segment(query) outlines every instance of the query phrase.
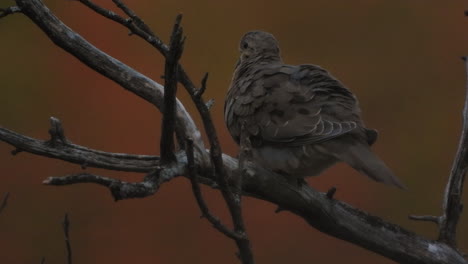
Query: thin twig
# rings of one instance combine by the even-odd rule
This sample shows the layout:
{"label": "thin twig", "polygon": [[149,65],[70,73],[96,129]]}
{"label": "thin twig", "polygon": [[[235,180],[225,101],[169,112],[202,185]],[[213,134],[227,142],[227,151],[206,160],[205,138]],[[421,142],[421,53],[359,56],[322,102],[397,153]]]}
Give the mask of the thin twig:
{"label": "thin twig", "polygon": [[209,75],[209,74],[210,73],[206,72],[201,81],[201,85],[200,89],[197,90],[195,94],[199,97],[203,95],[206,89],[207,80]]}
{"label": "thin twig", "polygon": [[126,19],[122,17],[116,13],[110,10],[104,8],[98,5],[91,1],[87,0],[77,0],[97,13],[120,24],[127,26],[127,25],[132,23],[132,19]]}
{"label": "thin twig", "polygon": [[170,40],[170,48],[165,64],[165,73],[164,100],[162,130],[160,142],[161,160],[162,164],[165,164],[176,161],[174,153],[175,148],[174,139],[175,125],[176,103],[177,81],[178,62],[183,52],[184,41],[182,36],[183,34],[183,30],[180,24],[182,17],[183,16],[179,14],[176,18]]}
{"label": "thin twig", "polygon": [[441,221],[440,220],[440,216],[436,216],[424,215],[420,216],[416,215],[409,215],[409,219],[417,221],[421,221],[432,222],[438,225],[439,225]]}
{"label": "thin twig", "polygon": [[68,214],[67,212],[64,217],[64,219],[62,223],[64,234],[66,247],[67,255],[67,264],[72,264],[72,251],[70,241],[69,232],[70,224]]}
{"label": "thin twig", "polygon": [[137,27],[144,31],[146,33],[154,37],[155,35],[147,24],[131,9],[121,1],[119,0],[112,0],[116,5],[119,8],[126,14],[130,17]]}
{"label": "thin twig", "polygon": [[0,214],[1,214],[3,210],[4,210],[7,205],[9,199],[10,193],[8,192],[6,192],[4,196],[0,205]]}
{"label": "thin twig", "polygon": [[86,173],[73,174],[60,177],[50,177],[43,181],[43,184],[50,185],[68,185],[80,183],[94,183],[106,187],[110,190],[113,197],[116,201],[126,199],[147,197],[157,192],[162,184],[173,179],[174,178],[185,174],[185,164],[176,163],[170,166],[162,167],[157,170],[150,173],[146,176],[142,182],[126,182],[115,179],[92,174]]}
{"label": "thin twig", "polygon": [[11,7],[4,8],[0,8],[0,18],[2,18],[12,14],[21,12],[21,9],[17,6],[9,6]]}
{"label": "thin twig", "polygon": [[169,50],[169,47],[165,45],[161,39],[156,36],[151,34],[152,32],[148,33],[145,28],[140,28],[137,24],[133,23],[132,19],[126,19],[109,10],[108,10],[97,5],[91,1],[87,0],[77,0],[79,1],[97,13],[122,25],[129,29],[131,33],[140,37],[146,41],[158,50],[164,56],[166,56]]}
{"label": "thin twig", "polygon": [[197,178],[195,162],[193,148],[193,142],[191,139],[187,139],[186,142],[187,166],[188,171],[188,175],[190,179],[193,193],[196,199],[198,205],[202,213],[202,217],[206,218],[216,229],[228,237],[234,240],[242,239],[242,237],[237,233],[223,225],[221,221],[216,216],[212,215],[202,195],[198,180]]}
{"label": "thin twig", "polygon": [[335,188],[337,187],[332,186],[334,187],[332,187],[327,191],[326,195],[328,199],[333,199],[334,195],[335,194],[337,189]]}
{"label": "thin twig", "polygon": [[14,156],[22,152],[23,152],[23,150],[19,148],[17,148],[13,150],[12,149],[11,154]]}
{"label": "thin twig", "polygon": [[42,257],[41,260],[40,264],[41,262],[41,264],[45,264],[45,257]]}
{"label": "thin twig", "polygon": [[67,144],[69,143],[65,136],[64,130],[60,120],[58,118],[54,117],[50,117],[50,121],[51,127],[49,130],[49,135],[50,133],[51,138],[48,143],[52,145],[53,146],[55,146],[60,143],[63,144]]}

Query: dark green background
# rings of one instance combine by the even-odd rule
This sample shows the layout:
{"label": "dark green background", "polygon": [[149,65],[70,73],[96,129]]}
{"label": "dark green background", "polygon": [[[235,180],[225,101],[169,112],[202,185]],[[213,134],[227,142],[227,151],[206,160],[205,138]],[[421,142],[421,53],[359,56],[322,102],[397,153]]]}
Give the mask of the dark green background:
{"label": "dark green background", "polygon": [[[327,68],[358,96],[366,124],[381,133],[374,149],[410,188],[406,191],[374,183],[341,163],[319,177],[308,180],[309,184],[322,191],[336,185],[338,199],[430,238],[437,236],[434,224],[408,221],[408,214],[440,214],[443,191],[459,138],[466,76],[460,56],[468,54],[468,19],[462,15],[468,5],[461,1],[414,0],[410,1],[359,0],[311,1],[186,1],[127,1],[163,39],[167,40],[175,15],[181,11],[184,15],[183,23],[187,37],[186,48],[182,61],[193,80],[198,82],[206,71],[211,72],[206,97],[217,100],[212,112],[225,153],[236,155],[237,148],[225,129],[223,119],[223,102],[238,54],[237,43],[245,31],[260,29],[273,33],[279,40],[285,62],[290,64],[311,63]],[[47,177],[79,172],[80,166],[23,153],[10,156],[11,146],[0,142],[0,193],[11,191],[11,201],[0,217],[0,263],[38,263],[43,255],[49,263],[64,263],[65,251],[60,223],[65,212],[70,212],[72,244],[76,263],[237,263],[234,243],[213,229],[205,220],[201,220],[187,180],[182,177],[164,185],[156,195],[149,198],[114,203],[107,189],[93,185],[51,187],[40,184]],[[160,115],[155,108],[84,66],[74,58],[58,48],[26,17],[17,14],[0,20],[0,125],[36,138],[46,139],[50,116],[61,118],[68,138],[75,143],[106,151],[148,154],[158,154]],[[394,263],[373,253],[323,234],[311,228],[301,219],[287,212],[275,214],[273,204],[247,198],[244,202],[245,219],[258,263]],[[136,37],[128,37],[126,29],[96,15],[76,1],[46,1],[47,5],[66,23],[99,48],[158,81],[163,72],[164,60],[151,46]],[[217,192],[204,189],[211,208],[224,219],[228,219],[222,200]],[[462,218],[458,235],[461,249],[468,252],[468,228],[466,211]],[[139,174],[109,172],[89,168],[89,172],[136,181],[143,177]],[[178,95],[195,117],[194,107],[181,88]],[[113,9],[111,1],[97,1],[103,5]],[[14,2],[2,0],[2,7]]]}

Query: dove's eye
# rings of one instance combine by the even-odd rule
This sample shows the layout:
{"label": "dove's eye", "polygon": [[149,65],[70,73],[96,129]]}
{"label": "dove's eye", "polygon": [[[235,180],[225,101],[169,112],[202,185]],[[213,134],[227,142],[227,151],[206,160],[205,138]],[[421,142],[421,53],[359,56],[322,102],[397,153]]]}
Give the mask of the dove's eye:
{"label": "dove's eye", "polygon": [[249,46],[247,42],[244,42],[242,45],[243,50],[244,49],[247,49]]}

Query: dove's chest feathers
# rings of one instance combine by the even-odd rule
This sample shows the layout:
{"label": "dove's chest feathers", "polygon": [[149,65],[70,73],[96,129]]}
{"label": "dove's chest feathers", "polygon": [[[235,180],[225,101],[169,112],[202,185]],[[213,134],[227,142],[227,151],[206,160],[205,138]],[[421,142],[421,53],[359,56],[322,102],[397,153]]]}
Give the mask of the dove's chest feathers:
{"label": "dove's chest feathers", "polygon": [[248,134],[255,135],[259,133],[258,128],[254,125],[255,121],[255,113],[258,108],[262,106],[264,99],[268,95],[262,84],[262,78],[265,70],[272,63],[262,62],[242,63],[236,70],[227,95],[225,106],[225,121],[233,139],[239,143],[241,127],[244,123],[247,130],[255,129]]}

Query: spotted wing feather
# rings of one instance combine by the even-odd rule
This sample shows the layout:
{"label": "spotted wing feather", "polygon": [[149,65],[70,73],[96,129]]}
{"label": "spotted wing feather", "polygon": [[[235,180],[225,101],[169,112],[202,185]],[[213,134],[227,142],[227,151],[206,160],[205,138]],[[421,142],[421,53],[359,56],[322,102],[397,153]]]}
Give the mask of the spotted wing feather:
{"label": "spotted wing feather", "polygon": [[281,64],[253,72],[246,78],[250,80],[238,84],[234,82],[229,92],[225,110],[225,116],[228,127],[235,140],[239,141],[240,125],[245,122],[249,135],[260,137],[264,144],[279,144],[289,146],[297,146],[322,142],[350,132],[361,125],[357,101],[351,92],[325,70],[317,66],[311,65],[305,65],[293,66]]}

